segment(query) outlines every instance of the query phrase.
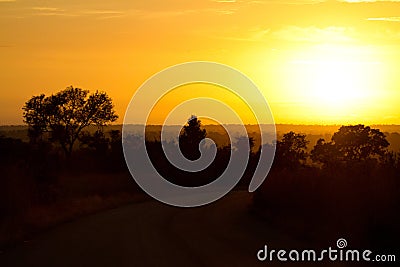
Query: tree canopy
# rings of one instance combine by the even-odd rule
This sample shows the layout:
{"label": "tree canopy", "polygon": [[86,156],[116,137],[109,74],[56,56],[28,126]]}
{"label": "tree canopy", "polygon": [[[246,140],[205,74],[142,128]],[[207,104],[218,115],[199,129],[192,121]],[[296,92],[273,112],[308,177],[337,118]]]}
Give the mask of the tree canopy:
{"label": "tree canopy", "polygon": [[308,142],[310,141],[306,140],[306,135],[294,133],[292,130],[288,133],[284,134],[281,141],[277,141],[276,146],[276,151],[275,158],[276,164],[281,166],[285,166],[289,168],[295,168],[301,165],[306,159],[308,155],[306,151]]}
{"label": "tree canopy", "polygon": [[180,148],[184,156],[191,160],[196,160],[200,158],[201,154],[199,150],[199,145],[201,141],[207,136],[206,130],[201,128],[201,121],[193,114],[188,120],[187,124],[183,128],[180,134],[179,141]]}
{"label": "tree canopy", "polygon": [[75,143],[83,129],[91,125],[102,126],[115,121],[118,117],[114,110],[114,106],[110,97],[104,92],[96,91],[90,95],[87,89],[85,90],[71,86],[53,95],[47,97],[43,94],[33,97],[27,101],[23,107],[23,112],[24,122],[29,125],[29,134],[32,141],[42,137],[43,133],[49,132],[52,140],[59,143],[68,157],[71,154]]}
{"label": "tree canopy", "polygon": [[311,153],[311,157],[313,160],[327,165],[342,162],[346,163],[353,162],[358,162],[381,158],[386,154],[389,143],[386,139],[385,135],[378,129],[373,129],[368,126],[366,126],[359,124],[361,125],[342,126],[332,137],[330,142],[326,142],[323,138],[319,140]]}

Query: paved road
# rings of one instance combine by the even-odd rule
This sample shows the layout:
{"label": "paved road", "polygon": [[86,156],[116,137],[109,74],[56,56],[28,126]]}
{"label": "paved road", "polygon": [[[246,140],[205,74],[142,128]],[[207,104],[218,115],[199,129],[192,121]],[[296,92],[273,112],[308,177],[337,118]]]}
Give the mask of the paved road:
{"label": "paved road", "polygon": [[248,207],[250,200],[250,195],[245,192],[233,192],[219,201],[204,207],[187,209],[183,208],[175,208],[153,201],[131,205],[88,216],[69,223],[64,224],[38,236],[35,239],[0,254],[0,266],[38,266],[42,267],[51,266],[192,266],[271,266],[271,263],[259,263],[256,258],[256,252],[266,243],[272,246],[284,247],[293,242],[280,233],[275,232],[263,222],[249,214]]}

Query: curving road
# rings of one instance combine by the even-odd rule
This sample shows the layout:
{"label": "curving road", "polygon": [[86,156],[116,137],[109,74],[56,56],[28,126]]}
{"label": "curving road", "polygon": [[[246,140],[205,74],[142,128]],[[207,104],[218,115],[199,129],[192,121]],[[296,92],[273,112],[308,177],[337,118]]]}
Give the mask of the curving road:
{"label": "curving road", "polygon": [[0,266],[36,266],[40,267],[53,266],[207,266],[273,266],[273,264],[257,262],[256,252],[265,244],[276,247],[283,247],[294,242],[280,233],[275,232],[263,222],[250,215],[248,207],[251,195],[245,192],[232,192],[221,200],[204,207],[187,209],[183,208],[175,208],[153,201],[126,206],[92,215],[59,226],[36,237],[28,242],[0,254]]}

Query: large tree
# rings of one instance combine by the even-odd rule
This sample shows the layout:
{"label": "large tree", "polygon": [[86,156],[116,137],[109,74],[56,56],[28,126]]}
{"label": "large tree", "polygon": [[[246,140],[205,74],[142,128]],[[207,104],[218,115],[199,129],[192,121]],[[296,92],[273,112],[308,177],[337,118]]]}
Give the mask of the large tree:
{"label": "large tree", "polygon": [[378,129],[373,129],[368,126],[366,126],[359,124],[361,125],[342,126],[333,136],[330,142],[325,142],[324,138],[319,140],[311,153],[311,158],[315,161],[320,162],[326,165],[342,162],[346,163],[367,161],[373,159],[380,159],[386,154],[389,143],[386,139],[385,135]]}
{"label": "large tree", "polygon": [[102,126],[115,121],[118,117],[115,112],[111,98],[104,92],[97,91],[91,94],[86,90],[70,86],[63,90],[53,95],[47,97],[43,94],[33,97],[27,101],[23,107],[23,111],[24,122],[29,125],[29,131],[31,139],[36,139],[42,136],[44,132],[49,132],[52,139],[60,144],[67,156],[71,155],[75,142],[79,137],[83,129],[91,125]]}
{"label": "large tree", "polygon": [[201,122],[194,114],[188,120],[187,124],[183,128],[180,134],[179,141],[179,145],[183,155],[191,160],[196,160],[200,158],[201,154],[199,147],[200,142],[207,136],[206,130],[201,128]]}

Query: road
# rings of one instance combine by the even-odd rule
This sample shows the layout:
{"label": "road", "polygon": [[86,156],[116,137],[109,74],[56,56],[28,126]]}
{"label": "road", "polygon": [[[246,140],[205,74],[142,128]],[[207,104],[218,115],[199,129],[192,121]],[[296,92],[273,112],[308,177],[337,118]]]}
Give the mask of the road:
{"label": "road", "polygon": [[36,266],[40,267],[69,266],[221,266],[271,266],[271,263],[259,262],[256,257],[257,251],[266,244],[283,247],[287,244],[294,244],[284,234],[274,231],[262,221],[249,214],[250,193],[245,192],[233,192],[220,200],[207,206],[196,208],[175,208],[155,201],[133,204],[92,215],[67,223],[58,226],[14,248],[4,251],[0,256],[0,266]]}

